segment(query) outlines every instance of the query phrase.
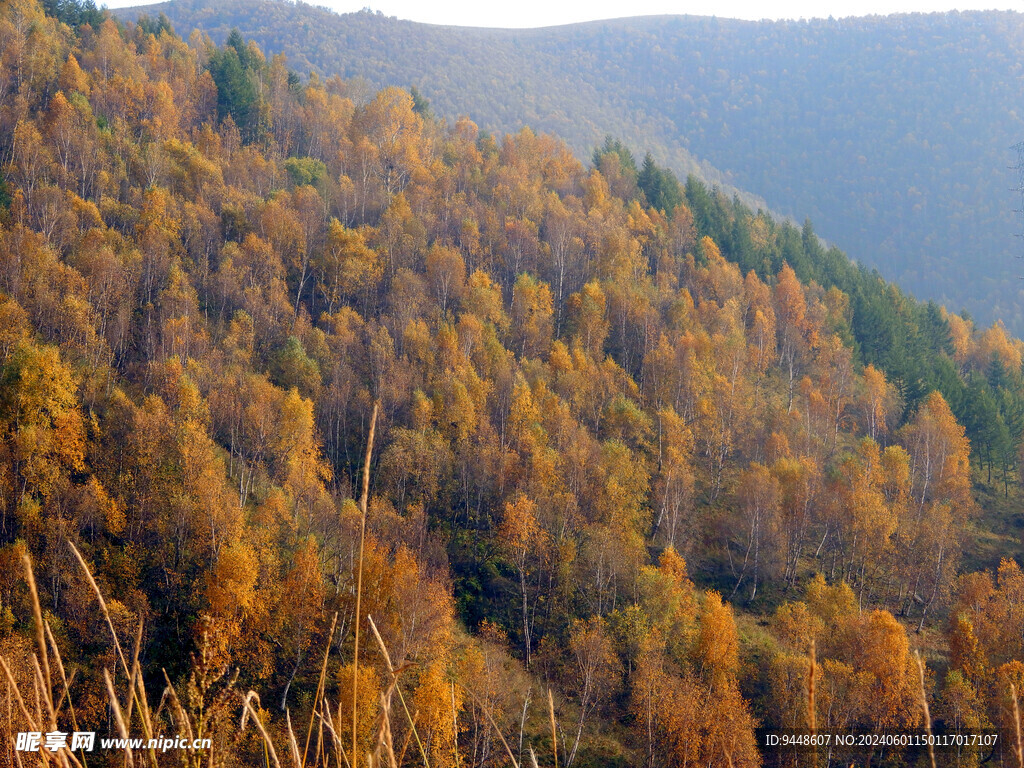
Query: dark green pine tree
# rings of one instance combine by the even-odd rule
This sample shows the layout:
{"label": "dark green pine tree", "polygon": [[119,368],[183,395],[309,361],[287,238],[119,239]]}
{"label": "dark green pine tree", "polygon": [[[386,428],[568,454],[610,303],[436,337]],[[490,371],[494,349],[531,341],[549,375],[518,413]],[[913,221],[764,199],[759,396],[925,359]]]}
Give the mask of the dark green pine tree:
{"label": "dark green pine tree", "polygon": [[237,126],[245,141],[251,141],[258,137],[260,124],[260,95],[257,88],[256,79],[250,69],[250,56],[243,39],[235,28],[230,34],[224,47],[216,51],[210,59],[209,68],[217,89],[218,118],[222,120],[230,116]]}
{"label": "dark green pine tree", "polygon": [[995,352],[986,372],[986,379],[990,388],[993,392],[997,392],[1010,386],[1009,373],[1000,353]]}
{"label": "dark green pine tree", "polygon": [[225,43],[225,47],[234,49],[238,56],[240,64],[243,69],[248,69],[251,63],[248,48],[244,39],[237,28],[233,28],[230,33]]}
{"label": "dark green pine tree", "polygon": [[749,218],[745,208],[736,196],[733,200],[732,228],[726,250],[729,258],[738,264],[742,272],[747,272],[757,267],[757,262],[752,241],[750,235]]}
{"label": "dark green pine tree", "polygon": [[175,34],[173,26],[168,18],[164,13],[160,13],[158,17],[155,21],[147,15],[141,16],[137,23],[138,27],[147,34],[151,34],[158,38],[164,31],[173,36]]}
{"label": "dark green pine tree", "polygon": [[46,14],[54,17],[71,27],[76,28],[88,24],[95,28],[101,24],[106,16],[105,11],[99,9],[93,0],[43,0],[43,7]]}
{"label": "dark green pine tree", "polygon": [[1017,386],[1010,388],[1003,388],[998,391],[997,398],[999,409],[1007,429],[1007,441],[1001,456],[1002,474],[1004,490],[1004,497],[1008,497],[1008,477],[1010,470],[1017,466],[1017,460],[1024,438],[1024,395]]}
{"label": "dark green pine tree", "polygon": [[651,207],[669,214],[683,201],[682,195],[678,181],[671,171],[659,168],[654,161],[650,153],[647,153],[637,179],[637,184]]}
{"label": "dark green pine tree", "polygon": [[424,118],[430,117],[432,113],[429,100],[422,95],[414,85],[408,89],[413,100],[413,111]]}
{"label": "dark green pine tree", "polygon": [[600,167],[602,159],[607,155],[614,154],[618,157],[621,169],[636,179],[638,172],[634,156],[631,151],[618,139],[609,135],[604,138],[603,144],[595,149],[592,156],[592,164],[596,167]]}
{"label": "dark green pine tree", "polygon": [[980,467],[983,471],[987,468],[987,483],[991,484],[992,465],[995,457],[1001,457],[1006,451],[1009,441],[1009,431],[1001,416],[997,402],[988,383],[983,377],[974,376],[969,384],[967,394],[967,405],[964,422],[965,429],[979,460]]}

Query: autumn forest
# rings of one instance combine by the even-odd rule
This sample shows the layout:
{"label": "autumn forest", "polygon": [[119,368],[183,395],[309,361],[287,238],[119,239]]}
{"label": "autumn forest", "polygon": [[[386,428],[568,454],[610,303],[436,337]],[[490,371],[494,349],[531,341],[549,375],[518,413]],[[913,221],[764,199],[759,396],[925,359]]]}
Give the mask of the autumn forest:
{"label": "autumn forest", "polygon": [[[437,117],[415,88],[365,93],[343,79],[299,73],[234,32],[222,47],[196,32],[184,41],[164,17],[125,24],[75,0],[0,0],[0,661],[0,765],[293,766],[635,766],[1018,765],[1024,686],[1024,581],[1020,510],[1024,430],[1024,341],[905,294],[802,227],[772,218],[609,138],[582,163],[559,138],[526,130],[501,137]],[[998,733],[997,748],[782,751],[765,748],[763,732],[782,731]],[[110,735],[199,734],[213,741],[203,752],[15,751],[15,733],[61,729]]]}

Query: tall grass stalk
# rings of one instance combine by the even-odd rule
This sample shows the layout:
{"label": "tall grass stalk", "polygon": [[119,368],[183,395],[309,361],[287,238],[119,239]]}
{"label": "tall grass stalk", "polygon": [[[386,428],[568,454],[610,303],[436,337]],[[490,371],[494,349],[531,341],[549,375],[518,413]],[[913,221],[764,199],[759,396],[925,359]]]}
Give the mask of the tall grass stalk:
{"label": "tall grass stalk", "polygon": [[243,699],[243,713],[240,725],[241,730],[244,732],[248,719],[250,715],[263,738],[265,753],[273,762],[274,768],[281,768],[280,762],[277,756],[272,740],[266,730],[257,711],[253,709],[251,703],[254,698],[259,705],[259,696],[253,691],[249,691]]}
{"label": "tall grass stalk", "polygon": [[[140,711],[140,721],[148,744],[153,737],[152,719],[143,682],[137,663],[142,641],[141,624],[137,634],[135,646],[133,650],[133,667],[129,668],[105,600],[101,591],[82,555],[72,542],[68,541],[68,546],[78,561],[83,572],[95,595],[110,632],[119,659],[129,685],[128,693],[129,701],[137,701]],[[157,767],[157,759],[154,749],[148,749],[149,761],[153,768]]]}
{"label": "tall grass stalk", "polygon": [[[309,746],[314,726],[318,715],[317,706],[321,700],[325,685],[326,675],[331,646],[337,624],[338,615],[336,611],[333,617],[331,627],[328,635],[323,662],[316,692],[312,711],[310,715],[310,721],[301,762],[302,768],[305,768]],[[321,717],[321,732],[323,726]],[[322,737],[319,741],[322,743]]]}
{"label": "tall grass stalk", "polygon": [[936,762],[932,738],[931,720],[929,706],[927,700],[925,681],[925,668],[919,651],[915,651],[915,656],[919,671],[921,702],[923,709],[924,718],[926,731],[929,737],[928,746],[931,768],[936,768]]}
{"label": "tall grass stalk", "polygon": [[552,744],[554,763],[554,768],[558,768],[557,733],[552,691],[549,687],[547,693],[549,719],[552,737]]}
{"label": "tall grass stalk", "polygon": [[403,764],[406,753],[411,742],[413,735],[416,731],[415,726],[419,716],[419,711],[417,710],[412,713],[411,728],[407,733],[401,750],[398,759],[399,765]]}
{"label": "tall grass stalk", "polygon": [[31,562],[29,555],[25,554],[23,558],[27,583],[29,587],[33,610],[35,633],[38,647],[37,664],[42,663],[43,677],[40,681],[43,697],[43,701],[47,709],[49,729],[56,729],[56,722],[52,699],[52,690],[49,661],[49,656],[46,645],[41,605],[39,598]]}
{"label": "tall grass stalk", "polygon": [[361,593],[366,525],[368,505],[369,483],[369,475],[376,421],[378,416],[379,404],[375,402],[370,423],[362,480],[362,491],[360,500],[361,524],[359,552],[357,570],[357,582],[353,666],[352,721],[352,750],[353,760],[358,753],[357,748],[358,677],[361,612]]}
{"label": "tall grass stalk", "polygon": [[460,764],[458,750],[458,728],[457,713],[455,695],[455,685],[454,680],[451,683],[451,705],[453,728],[453,733],[455,737],[453,740],[453,755],[455,763],[455,768],[459,768]]}
{"label": "tall grass stalk", "polygon": [[399,675],[405,667],[395,670],[385,644],[371,616],[367,616],[368,622],[383,655],[391,678],[390,690],[396,690],[408,721],[413,735],[417,743],[425,768],[429,768],[429,761],[415,725],[416,718],[410,714],[401,689],[397,684]]}
{"label": "tall grass stalk", "polygon": [[814,737],[816,733],[816,705],[815,701],[816,685],[816,647],[815,638],[812,637],[810,644],[810,666],[808,676],[808,725],[811,736],[812,746],[812,765],[816,767],[818,763],[817,745]]}
{"label": "tall grass stalk", "polygon": [[[70,691],[70,684],[76,674],[73,670],[71,678],[67,676],[59,650],[48,624],[44,625],[47,637],[60,673],[63,689],[61,697],[56,706],[56,711],[58,715],[66,699],[74,730],[80,731]],[[84,748],[80,750],[82,766],[88,766]]]}
{"label": "tall grass stalk", "polygon": [[464,686],[460,686],[476,703],[484,714],[487,720],[497,734],[507,753],[512,764],[513,768],[520,768],[512,750],[503,735],[500,728],[498,727],[486,706],[480,701],[472,691]]}
{"label": "tall grass stalk", "polygon": [[1024,748],[1022,748],[1021,727],[1021,722],[1017,692],[1014,684],[1010,682],[1010,688],[1013,704],[1015,727],[1016,744],[1015,744],[1018,763],[1018,768],[1024,768]]}

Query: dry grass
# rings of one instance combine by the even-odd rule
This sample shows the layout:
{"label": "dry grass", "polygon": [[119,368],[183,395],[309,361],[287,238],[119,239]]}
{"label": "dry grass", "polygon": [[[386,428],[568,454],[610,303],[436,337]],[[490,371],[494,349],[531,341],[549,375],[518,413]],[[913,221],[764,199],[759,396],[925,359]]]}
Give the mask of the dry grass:
{"label": "dry grass", "polygon": [[931,768],[936,768],[936,761],[932,736],[931,717],[927,697],[925,679],[925,667],[919,651],[915,651],[915,657],[919,671],[920,687],[920,700],[922,704],[925,728],[928,736],[928,750],[931,764]]}
{"label": "dry grass", "polygon": [[557,730],[552,691],[548,688],[548,707],[550,728],[551,728],[553,755],[554,763],[554,768],[558,768]]}
{"label": "dry grass", "polygon": [[[223,682],[227,670],[213,671],[203,642],[198,659],[194,659],[190,690],[199,703],[189,710],[164,670],[165,686],[155,713],[148,700],[140,663],[144,632],[143,621],[137,625],[129,658],[114,623],[103,594],[84,557],[71,542],[67,542],[91,588],[109,632],[114,652],[114,670],[103,669],[103,680],[108,708],[119,739],[134,738],[141,729],[145,744],[167,724],[189,740],[212,738],[210,750],[159,753],[147,746],[141,753],[126,749],[123,754],[124,766],[157,768],[175,763],[190,768],[207,768],[238,763],[238,755],[225,754],[230,743],[241,744],[251,722],[258,732],[265,767],[283,768],[282,755],[295,768],[403,768],[409,745],[415,740],[420,765],[430,768],[427,751],[417,729],[418,713],[411,713],[398,681],[410,664],[396,669],[372,616],[365,616],[390,676],[379,698],[379,714],[371,748],[360,759],[356,734],[358,700],[355,686],[350,712],[339,701],[333,709],[325,691],[332,644],[338,618],[335,613],[328,636],[310,717],[301,749],[289,713],[286,709],[284,737],[278,736],[278,744],[268,729],[257,691],[236,691],[237,674]],[[57,729],[68,717],[77,731],[80,727],[74,709],[71,687],[75,675],[68,676],[52,632],[45,620],[29,555],[23,558],[25,578],[32,603],[35,650],[31,658],[33,681],[30,692],[19,684],[8,660],[0,656],[0,663],[7,685],[11,709],[16,705],[27,730],[43,733]],[[45,749],[24,755],[40,764],[62,768],[88,768],[87,753],[74,754],[67,746],[52,752]],[[366,453],[361,503],[362,523],[356,601],[359,616],[363,551],[368,500],[370,460],[377,412],[375,407]],[[393,700],[396,693],[407,725],[405,740],[397,754],[393,738]],[[514,768],[520,768],[507,741],[489,712],[471,690],[461,687],[477,702],[500,739]],[[550,690],[548,700],[555,768],[558,764],[555,714]],[[450,712],[455,733],[459,732],[453,680]],[[358,665],[360,621],[356,622],[354,665]],[[222,681],[222,691],[207,705],[207,694]],[[13,765],[24,768],[22,753],[13,752]],[[461,768],[457,747],[452,755],[454,768]],[[539,765],[531,748],[531,765]],[[351,741],[347,731],[351,714]],[[53,685],[55,672],[60,685]]]}
{"label": "dry grass", "polygon": [[[283,768],[281,754],[287,755],[293,768],[316,766],[344,768],[401,768],[406,752],[396,755],[392,737],[392,700],[396,691],[424,766],[431,766],[416,727],[416,717],[411,715],[398,683],[407,666],[395,669],[372,617],[366,617],[391,677],[380,697],[380,711],[373,748],[355,764],[345,749],[342,733],[347,737],[343,707],[333,708],[324,692],[332,638],[337,619],[335,615],[321,667],[316,697],[302,746],[293,729],[290,712],[286,712],[286,738],[281,751],[262,720],[259,694],[251,690],[243,694],[234,691],[234,677],[213,706],[237,707],[241,716],[233,735],[243,735],[251,722],[256,727],[263,744],[265,764],[274,768]],[[103,679],[110,712],[118,738],[129,739],[141,728],[146,742],[160,730],[160,715],[166,715],[181,734],[193,739],[208,737],[211,718],[189,716],[177,689],[164,672],[165,687],[155,714],[149,704],[139,662],[143,634],[141,624],[134,638],[130,665],[100,589],[80,553],[71,546],[95,595],[110,632],[120,671],[103,670]],[[26,579],[33,606],[34,632],[37,648],[31,659],[35,679],[30,696],[26,696],[5,658],[0,657],[0,663],[8,688],[29,731],[56,731],[66,708],[76,730],[79,726],[73,710],[71,685],[50,628],[45,622],[30,560],[24,557]],[[169,753],[161,758],[153,748],[140,753],[125,749],[125,766],[153,766],[180,762],[183,754],[190,768],[223,764],[223,757],[212,753]],[[87,768],[87,755],[77,756],[64,746],[54,753],[44,749],[30,755],[42,764],[71,768]],[[197,661],[200,675],[206,676],[206,655]],[[211,680],[199,680],[200,691],[210,690]],[[16,765],[23,766],[21,753],[14,752]],[[60,682],[55,691],[52,678],[55,670]]]}
{"label": "dry grass", "polygon": [[379,406],[376,402],[373,409],[370,425],[362,479],[362,490],[360,502],[361,522],[357,576],[356,606],[354,628],[353,694],[352,699],[352,755],[356,754],[357,746],[358,678],[362,583],[367,513],[368,513],[369,475],[376,422],[378,414]]}
{"label": "dry grass", "polygon": [[1018,764],[1018,768],[1024,768],[1024,746],[1022,746],[1021,725],[1021,721],[1017,693],[1015,685],[1011,683],[1010,686],[1011,697],[1013,702],[1015,731],[1015,748]]}

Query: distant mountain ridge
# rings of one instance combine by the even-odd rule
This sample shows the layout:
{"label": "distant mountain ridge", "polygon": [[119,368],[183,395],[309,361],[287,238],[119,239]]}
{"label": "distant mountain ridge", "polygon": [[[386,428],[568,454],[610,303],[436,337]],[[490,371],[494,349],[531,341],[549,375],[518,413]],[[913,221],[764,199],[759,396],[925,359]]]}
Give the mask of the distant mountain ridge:
{"label": "distant mountain ridge", "polygon": [[787,22],[753,22],[686,16],[642,17],[529,30],[502,30],[425,25],[367,12],[339,15],[325,9],[273,0],[174,0],[170,3],[116,11],[125,20],[164,12],[182,35],[197,27],[221,42],[233,26],[268,52],[284,52],[295,70],[365,79],[370,87],[415,85],[440,115],[467,114],[487,130],[513,131],[524,125],[561,135],[584,157],[607,133],[620,137],[639,154],[648,150],[682,175],[695,171],[710,182],[746,190],[777,213],[814,221],[816,232],[920,297],[938,299],[954,311],[965,308],[982,321],[1000,318],[1018,333],[1024,331],[1024,308],[1016,254],[1024,251],[1017,237],[1013,144],[1024,138],[1024,120],[1019,112],[1024,40],[1024,15],[1011,12],[975,12]]}

